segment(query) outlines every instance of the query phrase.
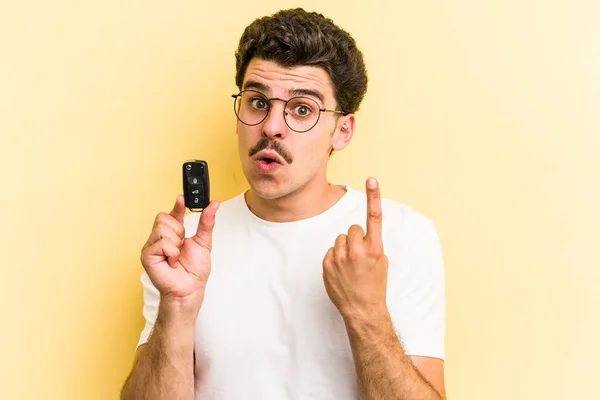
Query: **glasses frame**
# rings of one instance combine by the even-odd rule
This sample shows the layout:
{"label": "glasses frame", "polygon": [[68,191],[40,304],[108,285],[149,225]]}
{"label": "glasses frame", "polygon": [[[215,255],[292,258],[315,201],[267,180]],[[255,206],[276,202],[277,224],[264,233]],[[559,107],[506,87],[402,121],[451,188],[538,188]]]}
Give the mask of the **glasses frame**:
{"label": "glasses frame", "polygon": [[[304,133],[314,128],[318,124],[322,112],[329,112],[337,114],[347,115],[346,112],[339,110],[333,110],[320,107],[319,103],[315,100],[309,97],[303,96],[296,96],[286,100],[279,98],[269,98],[264,93],[254,90],[244,90],[236,94],[232,94],[234,101],[234,112],[238,120],[245,125],[250,126],[255,126],[260,124],[266,120],[269,115],[272,108],[272,101],[276,100],[284,102],[283,117],[286,124],[291,130],[297,133]],[[317,104],[317,108],[319,113],[315,122],[311,127],[305,130],[301,131],[292,128],[289,124],[286,117],[287,114],[286,109],[288,103],[295,99],[307,99],[312,101]],[[267,112],[262,120],[254,124],[249,124],[243,121],[239,116],[236,107],[238,97],[241,97],[245,93],[255,93],[264,98],[267,102],[268,107]]]}

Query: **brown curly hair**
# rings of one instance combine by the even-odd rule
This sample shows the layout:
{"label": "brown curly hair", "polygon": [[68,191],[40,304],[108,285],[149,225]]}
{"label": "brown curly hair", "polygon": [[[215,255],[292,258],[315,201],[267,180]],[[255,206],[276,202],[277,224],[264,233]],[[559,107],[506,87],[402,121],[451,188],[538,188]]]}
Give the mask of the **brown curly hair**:
{"label": "brown curly hair", "polygon": [[282,10],[272,15],[256,19],[244,31],[235,54],[236,60],[236,84],[241,91],[247,66],[254,57],[269,61],[273,61],[284,67],[305,66],[323,67],[331,78],[335,98],[339,109],[348,114],[356,112],[367,90],[367,76],[366,69],[361,51],[357,48],[355,40],[344,30],[335,25],[332,20],[316,12],[307,12],[301,8]]}

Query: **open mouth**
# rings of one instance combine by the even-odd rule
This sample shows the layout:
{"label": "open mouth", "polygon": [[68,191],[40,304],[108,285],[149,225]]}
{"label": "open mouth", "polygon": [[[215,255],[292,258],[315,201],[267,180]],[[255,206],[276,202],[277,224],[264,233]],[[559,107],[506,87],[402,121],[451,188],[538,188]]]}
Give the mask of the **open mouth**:
{"label": "open mouth", "polygon": [[259,159],[267,164],[276,163],[277,163],[277,161],[273,159],[267,157],[265,158],[264,158]]}
{"label": "open mouth", "polygon": [[273,173],[279,169],[283,165],[277,159],[268,157],[261,157],[256,160],[259,172],[265,174],[269,174]]}

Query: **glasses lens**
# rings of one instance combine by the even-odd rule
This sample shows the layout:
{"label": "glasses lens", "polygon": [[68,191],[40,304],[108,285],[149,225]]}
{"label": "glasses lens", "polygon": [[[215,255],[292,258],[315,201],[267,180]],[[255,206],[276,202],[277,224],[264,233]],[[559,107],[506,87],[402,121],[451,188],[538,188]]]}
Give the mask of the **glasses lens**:
{"label": "glasses lens", "polygon": [[319,106],[317,102],[309,98],[303,97],[296,97],[289,100],[287,104],[285,116],[288,126],[293,130],[299,132],[304,132],[310,130],[317,123],[319,116]]}
{"label": "glasses lens", "polygon": [[235,105],[235,111],[237,116],[242,123],[249,125],[256,125],[263,121],[267,116],[269,108],[269,100],[259,92],[251,91],[244,91],[236,98]]}

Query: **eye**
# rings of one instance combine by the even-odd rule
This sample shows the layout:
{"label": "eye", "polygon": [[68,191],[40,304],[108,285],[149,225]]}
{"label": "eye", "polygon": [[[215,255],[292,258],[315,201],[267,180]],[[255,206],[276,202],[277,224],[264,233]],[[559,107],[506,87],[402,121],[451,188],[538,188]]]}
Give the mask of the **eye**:
{"label": "eye", "polygon": [[268,107],[268,103],[267,102],[264,98],[257,97],[250,99],[250,102],[253,108],[263,110],[261,109],[265,109]]}
{"label": "eye", "polygon": [[304,116],[308,116],[312,111],[310,107],[304,104],[298,104],[300,105],[296,105],[294,109],[294,112],[296,115],[304,117]]}

